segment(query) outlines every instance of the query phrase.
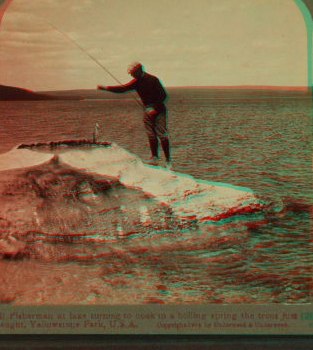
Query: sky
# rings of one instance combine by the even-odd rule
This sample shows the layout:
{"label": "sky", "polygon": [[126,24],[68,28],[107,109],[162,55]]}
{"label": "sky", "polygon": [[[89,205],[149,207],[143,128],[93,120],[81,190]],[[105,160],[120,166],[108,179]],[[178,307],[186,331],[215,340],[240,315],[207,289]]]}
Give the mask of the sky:
{"label": "sky", "polygon": [[1,22],[0,33],[0,84],[21,87],[36,91],[80,89],[92,89],[99,85],[117,85],[116,81],[84,52],[60,32],[65,33],[82,47],[115,76],[120,82],[125,83],[130,80],[127,70],[128,63],[138,61],[143,64],[147,72],[158,76],[166,87],[185,86],[240,86],[244,85],[261,86],[307,86],[308,75],[307,36],[306,27],[301,13],[294,0],[156,0],[13,0],[7,8]]}

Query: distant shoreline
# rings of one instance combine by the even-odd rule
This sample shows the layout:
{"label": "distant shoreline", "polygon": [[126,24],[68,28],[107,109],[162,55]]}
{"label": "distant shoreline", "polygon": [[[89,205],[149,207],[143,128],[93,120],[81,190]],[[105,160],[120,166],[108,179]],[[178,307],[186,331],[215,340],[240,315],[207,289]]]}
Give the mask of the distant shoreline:
{"label": "distant shoreline", "polygon": [[220,90],[261,90],[282,91],[309,91],[309,87],[307,86],[261,86],[247,85],[244,85],[240,86],[190,86],[168,87],[165,88],[169,89],[201,89]]}
{"label": "distant shoreline", "polygon": [[[296,97],[310,97],[310,89],[301,87],[292,90],[287,87],[279,89],[258,89],[258,87],[244,89],[244,86],[239,89],[235,87],[220,88],[216,87],[166,87],[170,100],[185,98],[189,96],[195,99],[201,99],[203,98],[208,99],[243,98],[249,98],[264,97],[271,98]],[[94,89],[84,89],[78,90],[51,91],[40,92],[42,93],[57,97],[58,99],[67,98],[71,96],[80,96],[81,100],[89,101],[93,100],[106,101],[112,101],[116,100],[123,101],[135,99],[138,99],[138,95],[134,92],[122,94],[116,94],[106,91],[102,91]]]}
{"label": "distant shoreline", "polygon": [[[165,86],[166,89],[173,90],[186,89],[219,90],[257,90],[268,91],[266,90],[275,91],[302,91],[306,92],[310,90],[308,86],[264,86],[244,85],[241,86]],[[42,93],[47,94],[59,92],[60,93],[62,92],[67,93],[72,92],[87,91],[91,92],[98,91],[95,89],[68,89],[64,90],[60,90],[40,91],[36,91],[36,93]],[[100,91],[101,94],[105,91]]]}
{"label": "distant shoreline", "polygon": [[[48,100],[125,100],[134,98],[138,98],[137,93],[121,94],[113,94],[107,91],[103,91],[95,89],[53,90],[55,91],[36,91],[36,92],[22,88],[9,86],[0,85],[0,101],[25,101]],[[308,87],[303,87],[252,86],[180,86],[178,87],[166,87],[170,96],[174,96],[180,93],[191,94],[196,91],[200,94],[204,93],[205,91],[212,96],[213,99],[228,94],[235,97],[246,95],[246,97],[267,96],[267,97],[275,95],[281,97],[285,94],[288,96],[309,96],[312,90]]]}

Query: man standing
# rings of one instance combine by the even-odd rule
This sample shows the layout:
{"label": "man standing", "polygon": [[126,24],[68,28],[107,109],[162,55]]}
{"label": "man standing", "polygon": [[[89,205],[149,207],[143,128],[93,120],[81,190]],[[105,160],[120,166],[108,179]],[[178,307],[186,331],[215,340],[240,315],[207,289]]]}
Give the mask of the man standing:
{"label": "man standing", "polygon": [[144,113],[144,125],[148,135],[152,158],[151,165],[158,165],[159,156],[158,151],[159,145],[158,138],[160,139],[162,148],[166,159],[166,166],[168,169],[172,169],[171,162],[170,147],[167,124],[167,112],[166,103],[168,99],[168,96],[163,86],[158,78],[145,72],[143,67],[139,62],[134,62],[128,66],[128,72],[134,79],[129,82],[128,84],[116,86],[98,86],[98,90],[105,90],[116,93],[122,93],[132,91],[136,91],[141,99],[145,110]]}

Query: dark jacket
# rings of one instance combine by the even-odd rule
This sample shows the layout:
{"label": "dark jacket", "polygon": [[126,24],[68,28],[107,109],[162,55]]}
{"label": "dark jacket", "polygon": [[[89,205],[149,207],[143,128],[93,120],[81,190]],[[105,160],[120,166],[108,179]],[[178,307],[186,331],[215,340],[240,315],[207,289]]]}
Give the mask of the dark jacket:
{"label": "dark jacket", "polygon": [[167,92],[166,91],[161,83],[158,78],[154,76],[144,72],[144,76],[138,79],[134,79],[127,84],[118,86],[108,86],[106,90],[116,93],[122,93],[132,91],[136,91],[141,99],[145,107],[150,106],[158,106],[166,103],[168,98]]}

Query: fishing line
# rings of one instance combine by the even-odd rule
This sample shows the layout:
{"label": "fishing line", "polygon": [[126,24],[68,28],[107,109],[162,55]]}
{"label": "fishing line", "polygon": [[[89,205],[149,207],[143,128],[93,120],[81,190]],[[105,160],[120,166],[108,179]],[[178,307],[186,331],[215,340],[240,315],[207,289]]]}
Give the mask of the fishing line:
{"label": "fishing line", "polygon": [[[52,23],[49,21],[45,19],[43,19],[43,20],[56,30],[73,43],[84,52],[96,63],[110,75],[118,84],[122,85],[122,84],[112,73],[95,58],[79,44],[64,32],[57,27]],[[133,100],[134,99],[142,108],[143,106],[136,98],[132,96]]]}
{"label": "fishing line", "polygon": [[116,81],[120,84],[122,83],[106,68],[99,62],[90,54],[80,45],[65,33],[50,22],[48,20],[44,19],[46,22],[56,30],[58,31],[64,36],[77,46],[84,52],[95,62],[102,68]]}

